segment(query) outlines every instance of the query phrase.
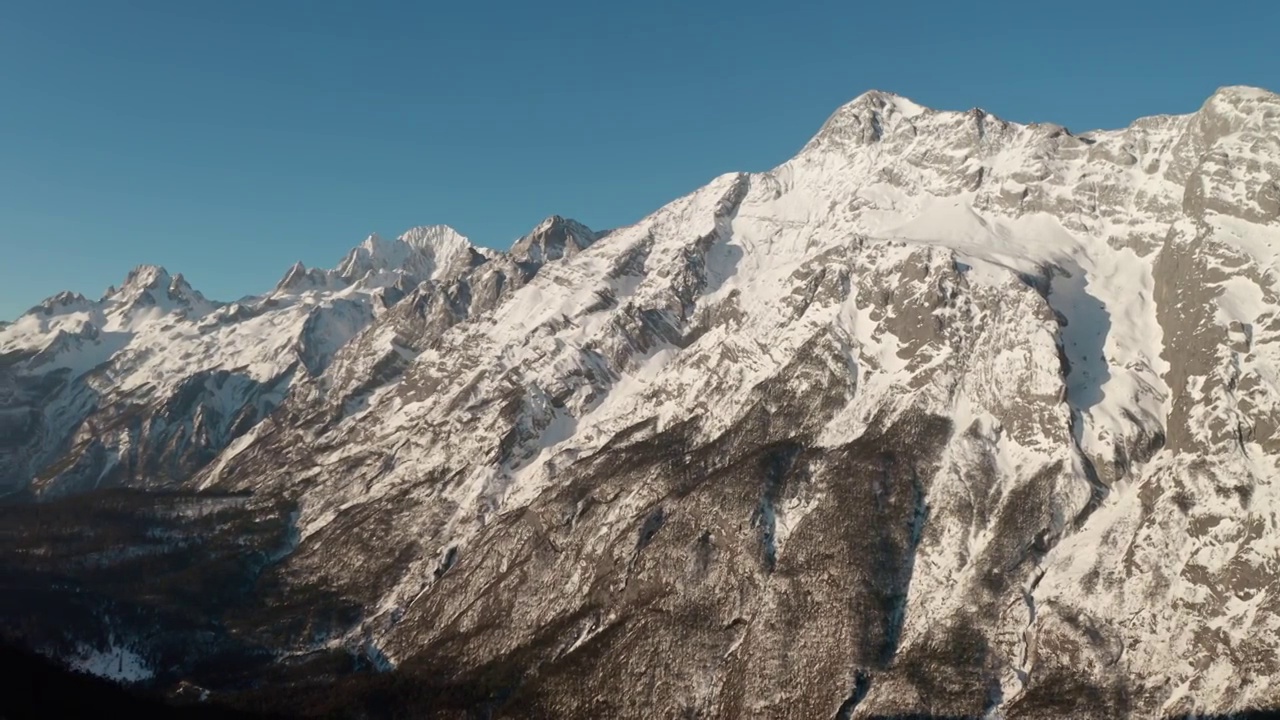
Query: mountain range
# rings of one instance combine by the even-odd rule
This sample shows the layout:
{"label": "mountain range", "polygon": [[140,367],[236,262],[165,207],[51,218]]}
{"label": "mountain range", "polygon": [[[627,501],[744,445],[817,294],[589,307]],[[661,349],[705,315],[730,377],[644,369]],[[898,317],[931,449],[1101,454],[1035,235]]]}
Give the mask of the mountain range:
{"label": "mountain range", "polygon": [[1168,717],[1280,707],[1280,96],[1254,87],[1222,87],[1195,114],[1146,117],[1123,129],[1076,134],[1059,125],[1011,123],[982,110],[935,111],[888,92],[869,91],[837,110],[794,158],[767,172],[725,174],[630,226],[601,232],[553,215],[504,252],[478,247],[446,226],[418,227],[391,241],[371,235],[331,270],[294,265],[267,294],[215,303],[160,267],[140,266],[98,300],[63,292],[0,328],[0,564],[7,570],[0,627],[27,646],[89,672],[151,688],[289,712],[299,696],[347,687],[372,712],[366,684],[407,677],[418,690],[393,701],[439,717]]}

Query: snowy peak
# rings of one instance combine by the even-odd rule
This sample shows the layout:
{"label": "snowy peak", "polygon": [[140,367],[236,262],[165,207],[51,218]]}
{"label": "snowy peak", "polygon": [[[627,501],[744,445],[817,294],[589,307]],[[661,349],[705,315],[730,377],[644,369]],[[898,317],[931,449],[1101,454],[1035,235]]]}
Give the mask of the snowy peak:
{"label": "snowy peak", "polygon": [[171,278],[168,290],[171,295],[186,297],[193,297],[199,294],[190,284],[181,273]]}
{"label": "snowy peak", "polygon": [[1173,149],[1173,157],[1166,174],[1172,180],[1186,186],[1182,209],[1191,217],[1203,218],[1208,211],[1258,223],[1268,223],[1280,218],[1280,113],[1280,95],[1256,88],[1235,86],[1222,88],[1215,92],[1190,119],[1185,133]]}
{"label": "snowy peak", "polygon": [[49,315],[86,310],[94,304],[81,294],[68,291],[64,291],[42,301],[38,306],[31,309],[27,314],[36,314]]}
{"label": "snowy peak", "polygon": [[1257,111],[1270,109],[1272,118],[1280,109],[1280,95],[1264,89],[1248,86],[1224,86],[1215,91],[1206,101],[1202,107],[1200,112],[1212,112],[1217,114],[1232,113],[1248,116]]}
{"label": "snowy peak", "polygon": [[448,226],[433,225],[413,228],[393,240],[386,240],[375,233],[351,251],[335,271],[337,276],[348,282],[364,282],[378,286],[396,283],[395,275],[408,276],[421,281],[432,280],[475,264],[478,256],[469,240]]}
{"label": "snowy peak", "polygon": [[846,104],[845,108],[856,107],[869,108],[887,114],[898,114],[908,117],[915,117],[931,110],[897,93],[873,89],[863,93]]}
{"label": "snowy peak", "polygon": [[[941,156],[951,155],[961,160],[971,159],[973,146],[984,144],[991,150],[1001,145],[1018,144],[1025,154],[1054,154],[1060,144],[1080,141],[1066,127],[1053,123],[1010,123],[978,107],[965,112],[933,110],[894,93],[874,90],[864,93],[835,111],[810,141],[800,156],[831,150],[846,155],[873,145],[902,144],[916,142]],[[1170,179],[1181,184],[1196,162],[1220,140],[1238,133],[1268,133],[1274,128],[1280,115],[1280,96],[1263,89],[1246,86],[1220,87],[1193,115],[1161,116],[1138,119],[1128,129],[1087,133],[1088,142],[1123,135],[1132,146],[1152,146],[1168,135],[1176,142],[1169,159]],[[1103,148],[1095,151],[1095,156],[1111,149]]]}
{"label": "snowy peak", "polygon": [[398,239],[431,259],[433,266],[429,279],[439,279],[444,276],[459,273],[484,261],[484,256],[479,252],[468,238],[447,225],[426,225],[412,228],[401,235]]}
{"label": "snowy peak", "polygon": [[388,246],[388,242],[375,232],[368,235],[365,240],[358,245],[352,250],[357,250],[362,249],[371,253],[377,252],[380,248],[384,248]]}
{"label": "snowy peak", "polygon": [[1209,97],[1193,117],[1189,138],[1198,150],[1203,151],[1227,135],[1248,130],[1257,130],[1269,124],[1273,126],[1280,121],[1280,96],[1265,90],[1244,86],[1222,87]]}
{"label": "snowy peak", "polygon": [[215,308],[216,304],[209,301],[189,284],[182,274],[172,275],[162,266],[144,264],[136,267],[128,274],[120,288],[110,287],[100,302],[104,310],[131,315],[135,310],[154,308],[162,313],[177,312],[191,316],[200,316]]}
{"label": "snowy peak", "polygon": [[448,225],[428,225],[411,228],[397,238],[415,249],[435,255],[451,255],[471,248],[472,244],[469,239]]}
{"label": "snowy peak", "polygon": [[161,266],[146,264],[135,266],[128,274],[122,286],[118,289],[113,287],[107,291],[106,296],[110,297],[134,294],[142,291],[158,289],[162,286],[167,286],[171,279],[167,270]]}
{"label": "snowy peak", "polygon": [[914,128],[911,120],[932,111],[906,98],[892,93],[875,90],[863,94],[836,110],[823,125],[807,147],[865,145],[880,141],[888,133],[903,128]]}
{"label": "snowy peak", "polygon": [[601,234],[574,220],[554,215],[543,221],[528,234],[514,244],[511,253],[515,259],[522,262],[541,263],[572,256],[587,248],[599,238]]}
{"label": "snowy peak", "polygon": [[276,293],[300,293],[312,290],[327,290],[346,285],[326,271],[316,268],[308,268],[301,262],[296,262],[274,288]]}

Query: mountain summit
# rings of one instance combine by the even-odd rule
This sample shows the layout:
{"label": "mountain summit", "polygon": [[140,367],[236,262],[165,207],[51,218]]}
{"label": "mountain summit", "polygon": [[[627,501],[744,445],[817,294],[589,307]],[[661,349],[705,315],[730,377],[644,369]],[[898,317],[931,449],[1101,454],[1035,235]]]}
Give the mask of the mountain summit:
{"label": "mountain summit", "polygon": [[[602,233],[553,215],[505,252],[481,251],[442,225],[361,244],[332,272],[295,267],[275,292],[238,303],[113,321],[114,306],[61,295],[0,330],[0,485],[124,540],[109,552],[23,525],[6,540],[8,569],[69,587],[57,624],[34,602],[13,621],[40,648],[78,648],[71,661],[107,657],[162,686],[178,676],[233,699],[244,685],[212,668],[229,656],[271,679],[326,653],[302,686],[321,694],[339,670],[406,674],[461,706],[416,705],[415,713],[481,711],[504,717],[1170,717],[1280,706],[1280,533],[1280,97],[1261,89],[1222,88],[1193,115],[1144,117],[1123,129],[1074,134],[1060,125],[1010,123],[982,110],[938,111],[886,92],[868,92],[836,111],[795,158],[768,172],[725,174],[630,226]],[[96,513],[74,503],[92,488],[180,488],[204,509],[174,509],[172,496],[130,496],[130,510]],[[192,576],[237,592],[180,601]],[[203,558],[182,581],[140,567],[186,568],[189,557]],[[126,592],[98,567],[140,578]]]}

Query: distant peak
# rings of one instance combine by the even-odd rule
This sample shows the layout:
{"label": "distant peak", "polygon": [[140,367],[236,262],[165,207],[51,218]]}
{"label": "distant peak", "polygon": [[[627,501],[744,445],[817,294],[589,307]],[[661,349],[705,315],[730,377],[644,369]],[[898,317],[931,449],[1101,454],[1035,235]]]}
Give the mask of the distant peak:
{"label": "distant peak", "polygon": [[428,225],[411,228],[400,235],[398,239],[418,249],[453,249],[461,247],[470,247],[471,243],[469,239],[448,225]]}
{"label": "distant peak", "polygon": [[90,301],[81,294],[69,291],[63,291],[42,301],[39,305],[27,312],[48,315],[63,310],[69,310],[89,305]]}
{"label": "distant peak", "polygon": [[602,235],[576,220],[557,215],[552,215],[541,222],[528,234],[521,238],[513,245],[512,254],[520,261],[540,263],[571,256],[587,248]]}
{"label": "distant peak", "polygon": [[548,217],[542,221],[531,231],[531,235],[542,233],[559,232],[569,232],[585,236],[595,235],[596,233],[584,224],[572,219],[557,214]]}
{"label": "distant peak", "polygon": [[927,108],[901,95],[891,92],[873,89],[863,93],[847,103],[846,107],[852,106],[865,107],[869,106],[884,110],[890,110],[908,117],[913,117],[928,111]]}
{"label": "distant peak", "polygon": [[907,98],[887,91],[870,90],[858,96],[835,111],[828,119],[810,142],[809,147],[831,145],[864,145],[877,142],[888,132],[904,123],[910,124],[911,120],[931,111]]}
{"label": "distant peak", "polygon": [[[368,278],[377,283],[394,282],[390,274],[401,273],[418,280],[426,280],[450,269],[471,263],[474,259],[474,247],[468,239],[447,225],[428,225],[411,228],[393,240],[385,240],[375,233],[368,236],[362,244],[351,250],[335,270],[336,276],[348,282],[356,282]],[[307,276],[315,275],[313,271],[306,271]],[[303,273],[297,273],[297,277],[303,277]]]}
{"label": "distant peak", "polygon": [[182,274],[171,275],[165,268],[157,265],[143,264],[132,269],[121,286],[108,288],[101,301],[122,308],[161,308],[164,312],[177,311],[185,313],[202,313],[217,304],[211,303],[200,293],[193,288]]}
{"label": "distant peak", "polygon": [[1245,86],[1225,86],[1216,90],[1193,116],[1192,135],[1203,147],[1208,147],[1224,136],[1250,128],[1261,130],[1273,135],[1276,118],[1280,118],[1280,97],[1274,93],[1260,88]]}
{"label": "distant peak", "polygon": [[536,226],[532,232],[538,232],[547,230],[565,223],[565,218],[557,214],[548,217],[543,220]]}
{"label": "distant peak", "polygon": [[126,285],[138,283],[143,284],[150,285],[161,280],[166,280],[170,277],[168,271],[162,266],[147,264],[143,264],[135,267],[129,274],[126,279]]}
{"label": "distant peak", "polygon": [[1280,96],[1273,92],[1259,87],[1240,85],[1219,87],[1211,96],[1210,100],[1215,99],[1250,100],[1254,101],[1273,102],[1280,101]]}
{"label": "distant peak", "polygon": [[1260,108],[1280,108],[1280,96],[1267,90],[1249,86],[1225,86],[1217,89],[1205,102],[1199,110],[1200,115],[1237,116],[1251,115]]}
{"label": "distant peak", "polygon": [[[277,292],[302,291],[320,288],[326,288],[331,286],[330,277],[325,271],[317,269],[308,269],[304,263],[299,261],[290,267],[283,277],[277,284],[275,290]],[[372,235],[366,240],[367,244],[376,237]],[[382,242],[378,238],[375,242]]]}
{"label": "distant peak", "polygon": [[128,292],[138,292],[146,290],[158,289],[163,287],[167,290],[172,280],[166,269],[157,265],[144,264],[134,267],[128,274],[124,282],[118,289],[114,286],[110,287],[106,294],[106,298]]}
{"label": "distant peak", "polygon": [[63,291],[47,299],[45,302],[54,305],[67,305],[86,302],[87,298],[79,293],[68,291]]}

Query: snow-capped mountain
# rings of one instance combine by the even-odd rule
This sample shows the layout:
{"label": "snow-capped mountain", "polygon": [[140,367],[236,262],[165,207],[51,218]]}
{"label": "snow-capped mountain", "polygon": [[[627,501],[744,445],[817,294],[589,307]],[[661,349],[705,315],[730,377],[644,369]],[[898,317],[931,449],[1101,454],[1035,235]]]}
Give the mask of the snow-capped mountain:
{"label": "snow-capped mountain", "polygon": [[252,493],[254,513],[288,507],[289,538],[256,578],[253,611],[236,611],[237,632],[285,658],[337,647],[385,668],[464,680],[490,712],[565,717],[858,717],[915,714],[970,717],[1150,717],[1280,706],[1280,530],[1280,298],[1280,96],[1254,88],[1225,87],[1191,115],[1147,117],[1122,130],[1074,134],[1059,125],[1010,123],[983,111],[937,112],[890,93],[868,92],[838,110],[792,160],[768,172],[724,175],[629,227],[603,234],[553,216],[505,253],[476,249],[448,228],[422,228],[389,243],[372,236],[330,272],[294,267],[272,294],[218,306],[156,268],[141,268],[100,301],[58,295],[0,331],[4,482],[45,497],[106,485]]}
{"label": "snow-capped mountain", "polygon": [[[172,485],[186,480],[227,445],[272,412],[294,387],[321,377],[339,351],[406,296],[446,288],[501,254],[473,247],[466,238],[444,225],[414,228],[390,242],[372,234],[331,270],[309,269],[299,263],[290,269],[271,293],[227,304],[209,302],[182,278],[153,265],[135,268],[120,288],[110,288],[98,302],[68,292],[50,298],[3,329],[0,339],[0,397],[5,405],[2,417],[5,442],[0,448],[0,489],[54,495],[99,487]],[[542,262],[533,259],[524,272],[534,274]]]}

